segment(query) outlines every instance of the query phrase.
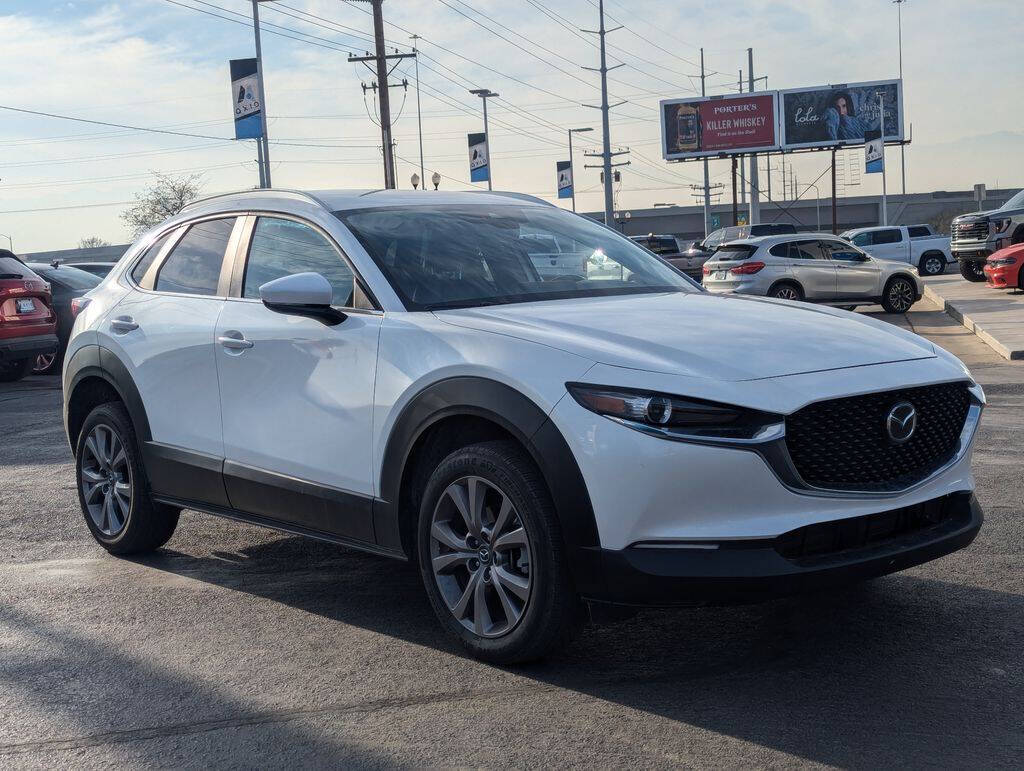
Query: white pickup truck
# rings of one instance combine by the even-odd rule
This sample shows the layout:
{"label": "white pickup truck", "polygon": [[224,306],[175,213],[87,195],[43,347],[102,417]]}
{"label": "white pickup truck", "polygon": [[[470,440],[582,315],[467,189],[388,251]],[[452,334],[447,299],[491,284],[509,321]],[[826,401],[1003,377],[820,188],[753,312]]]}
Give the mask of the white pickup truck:
{"label": "white pickup truck", "polygon": [[918,266],[919,275],[926,276],[938,275],[944,272],[947,264],[954,261],[951,255],[950,238],[936,234],[931,225],[921,225],[872,227],[849,230],[841,234],[842,238],[861,248],[875,258],[907,263]]}

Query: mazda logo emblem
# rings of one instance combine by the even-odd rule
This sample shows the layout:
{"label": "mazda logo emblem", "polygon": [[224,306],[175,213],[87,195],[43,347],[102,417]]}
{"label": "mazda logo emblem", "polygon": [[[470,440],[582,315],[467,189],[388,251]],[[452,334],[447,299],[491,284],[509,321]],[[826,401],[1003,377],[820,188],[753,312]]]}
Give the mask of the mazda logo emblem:
{"label": "mazda logo emblem", "polygon": [[917,423],[917,414],[915,406],[908,402],[899,402],[890,409],[886,421],[886,430],[891,441],[896,444],[904,443],[911,439],[915,432]]}

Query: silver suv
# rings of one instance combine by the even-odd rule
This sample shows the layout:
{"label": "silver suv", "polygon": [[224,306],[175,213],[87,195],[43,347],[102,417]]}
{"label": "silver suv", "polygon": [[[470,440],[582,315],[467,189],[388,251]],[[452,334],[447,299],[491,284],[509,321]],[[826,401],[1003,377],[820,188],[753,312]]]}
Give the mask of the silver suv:
{"label": "silver suv", "polygon": [[784,236],[771,236],[724,243],[704,266],[703,284],[710,292],[760,295],[782,299],[813,301],[848,309],[861,305],[881,304],[888,313],[904,313],[922,296],[923,287],[915,269],[904,263],[877,259],[836,236],[814,233]]}

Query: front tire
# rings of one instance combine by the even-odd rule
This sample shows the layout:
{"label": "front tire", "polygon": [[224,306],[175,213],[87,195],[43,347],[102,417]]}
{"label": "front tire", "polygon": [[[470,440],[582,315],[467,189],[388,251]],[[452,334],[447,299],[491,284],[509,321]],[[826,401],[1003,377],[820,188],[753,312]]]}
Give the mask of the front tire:
{"label": "front tire", "polygon": [[518,445],[510,441],[488,441],[459,449],[447,456],[431,474],[422,497],[417,543],[421,574],[431,605],[445,629],[460,641],[473,657],[493,663],[519,663],[539,659],[571,638],[582,620],[581,605],[570,580],[559,524],[549,492],[537,467]]}
{"label": "front tire", "polygon": [[110,553],[124,555],[143,553],[157,549],[170,539],[178,522],[180,510],[153,502],[141,459],[138,442],[129,415],[122,404],[113,402],[95,407],[85,420],[76,444],[76,474],[80,503],[86,523],[96,541]]}
{"label": "front tire", "polygon": [[881,303],[885,311],[892,314],[903,314],[910,310],[915,301],[916,290],[912,282],[904,277],[898,276],[889,280],[884,290]]}
{"label": "front tire", "polygon": [[13,382],[18,381],[27,376],[34,366],[35,358],[27,358],[3,362],[0,362],[0,382]]}
{"label": "front tire", "polygon": [[983,271],[984,263],[972,260],[970,261],[959,261],[959,268],[962,276],[967,280],[973,282],[982,282],[986,281],[986,277]]}

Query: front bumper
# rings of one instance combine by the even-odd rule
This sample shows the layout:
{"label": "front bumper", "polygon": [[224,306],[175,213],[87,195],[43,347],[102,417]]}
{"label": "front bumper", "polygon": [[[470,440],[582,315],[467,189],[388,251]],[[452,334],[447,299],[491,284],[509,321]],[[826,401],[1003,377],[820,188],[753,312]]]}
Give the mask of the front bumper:
{"label": "front bumper", "polygon": [[987,265],[982,269],[987,279],[987,286],[1000,289],[1011,288],[1016,288],[1019,282],[1018,273],[1023,267],[1016,265],[994,267],[990,265]]}
{"label": "front bumper", "polygon": [[589,582],[590,587],[600,587],[585,600],[635,606],[661,606],[752,602],[847,584],[899,571],[938,558],[970,545],[981,528],[984,516],[974,494],[965,490],[922,503],[865,516],[800,528],[772,539],[727,540],[717,544],[639,544],[620,550],[596,549],[590,564],[602,570],[601,580]]}
{"label": "front bumper", "polygon": [[55,334],[29,336],[9,339],[0,339],[0,361],[6,361],[17,360],[34,357],[39,355],[55,353],[58,349],[59,341]]}

